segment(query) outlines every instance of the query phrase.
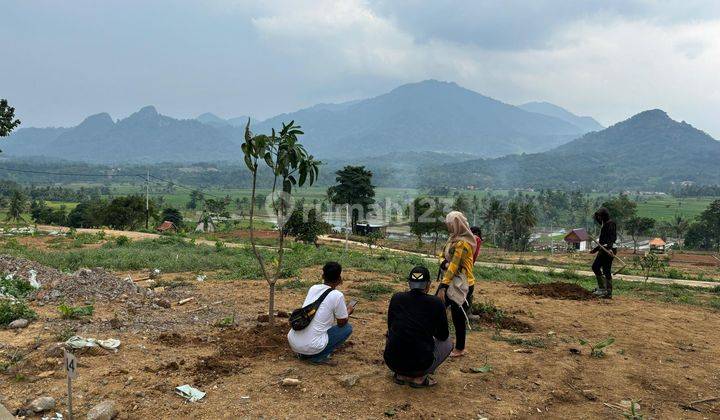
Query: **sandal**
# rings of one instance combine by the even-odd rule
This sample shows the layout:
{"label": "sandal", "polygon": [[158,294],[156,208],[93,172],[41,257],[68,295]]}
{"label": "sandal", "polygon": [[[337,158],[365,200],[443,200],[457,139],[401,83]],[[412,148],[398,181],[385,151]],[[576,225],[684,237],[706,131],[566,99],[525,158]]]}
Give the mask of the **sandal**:
{"label": "sandal", "polygon": [[413,388],[426,388],[434,386],[438,383],[438,382],[429,376],[425,376],[425,377],[422,383],[410,382],[409,385]]}
{"label": "sandal", "polygon": [[405,385],[408,383],[404,380],[400,379],[397,373],[394,373],[393,375],[393,379],[396,384],[401,385]]}

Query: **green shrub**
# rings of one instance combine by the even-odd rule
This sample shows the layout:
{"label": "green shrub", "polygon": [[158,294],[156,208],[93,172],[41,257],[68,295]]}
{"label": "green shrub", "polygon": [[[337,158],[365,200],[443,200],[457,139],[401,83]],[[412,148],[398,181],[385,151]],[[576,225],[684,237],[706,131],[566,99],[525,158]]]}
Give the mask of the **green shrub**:
{"label": "green shrub", "polygon": [[11,275],[4,275],[0,280],[0,294],[8,295],[12,296],[16,298],[25,298],[28,294],[34,290],[28,281],[21,278],[15,277]]}
{"label": "green shrub", "polygon": [[390,285],[378,282],[372,282],[365,284],[355,286],[355,289],[359,291],[363,297],[369,300],[376,300],[383,295],[386,295],[393,292],[394,288]]}
{"label": "green shrub", "polygon": [[58,308],[62,319],[78,319],[85,316],[92,316],[94,312],[94,307],[95,306],[91,305],[75,307],[62,303]]}
{"label": "green shrub", "polygon": [[128,237],[124,235],[120,235],[115,238],[115,245],[120,247],[125,246],[131,243],[131,239]]}
{"label": "green shrub", "polygon": [[20,300],[16,301],[4,300],[0,300],[0,326],[6,326],[11,323],[11,322],[22,318],[30,320],[37,318],[37,314],[31,309],[28,306],[25,302]]}

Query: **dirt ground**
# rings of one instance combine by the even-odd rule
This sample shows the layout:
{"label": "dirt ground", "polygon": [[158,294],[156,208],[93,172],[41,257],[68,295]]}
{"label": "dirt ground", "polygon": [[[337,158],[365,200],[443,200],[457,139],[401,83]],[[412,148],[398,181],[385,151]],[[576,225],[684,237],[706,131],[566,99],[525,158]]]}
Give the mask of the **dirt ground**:
{"label": "dirt ground", "polygon": [[[375,301],[364,299],[357,288],[368,281],[383,281],[401,290],[403,286],[389,277],[348,269],[341,291],[360,300],[352,323],[355,330],[347,346],[334,356],[339,366],[314,366],[296,359],[285,344],[286,319],[277,319],[279,326],[272,331],[256,320],[265,310],[267,291],[265,282],[255,281],[197,281],[192,274],[166,274],[158,289],[142,303],[132,299],[95,303],[96,312],[91,320],[61,320],[54,304],[30,303],[40,317],[23,331],[0,330],[0,358],[13,354],[23,356],[0,377],[0,402],[12,412],[25,407],[34,398],[46,394],[58,400],[58,410],[65,410],[65,380],[55,343],[70,331],[85,337],[121,339],[122,343],[117,354],[103,350],[77,354],[80,374],[74,385],[76,415],[81,416],[105,398],[117,401],[121,418],[385,418],[622,418],[621,400],[636,400],[646,418],[720,418],[720,400],[693,404],[695,411],[682,408],[691,402],[720,396],[720,318],[716,312],[696,307],[647,302],[622,297],[611,300],[561,300],[539,296],[522,286],[486,281],[477,285],[475,301],[499,308],[507,315],[528,325],[531,332],[496,330],[492,322],[475,324],[468,337],[468,356],[443,363],[436,375],[439,385],[428,390],[395,385],[382,361],[388,294]],[[278,309],[288,311],[301,304],[306,290],[284,289],[277,292]],[[190,384],[208,393],[203,400],[191,404],[174,394],[175,386]],[[595,344],[611,336],[617,339],[602,358],[590,357],[589,347],[578,344],[581,338]],[[350,387],[341,384],[340,377],[350,374],[360,375],[356,384]],[[305,279],[317,278],[320,267],[312,267],[303,272]],[[299,378],[300,386],[282,387],[282,378]],[[162,297],[173,304],[167,309],[151,304]],[[473,370],[488,363],[493,371],[473,374]],[[231,323],[234,315],[237,327],[219,327],[218,322]],[[178,302],[191,296],[195,299],[181,306]]]}

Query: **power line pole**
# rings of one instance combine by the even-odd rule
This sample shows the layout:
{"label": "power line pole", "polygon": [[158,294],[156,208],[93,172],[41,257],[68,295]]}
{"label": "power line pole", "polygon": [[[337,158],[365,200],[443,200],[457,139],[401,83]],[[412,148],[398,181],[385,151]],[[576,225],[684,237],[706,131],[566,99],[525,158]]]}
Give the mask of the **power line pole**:
{"label": "power line pole", "polygon": [[146,221],[145,226],[146,230],[149,229],[149,168],[147,168],[146,185]]}

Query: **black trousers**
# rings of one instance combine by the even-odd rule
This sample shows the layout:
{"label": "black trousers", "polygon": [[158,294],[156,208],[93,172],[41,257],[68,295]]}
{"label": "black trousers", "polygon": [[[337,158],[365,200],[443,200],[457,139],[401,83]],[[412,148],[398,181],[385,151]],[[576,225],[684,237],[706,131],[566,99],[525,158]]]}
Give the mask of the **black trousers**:
{"label": "black trousers", "polygon": [[[466,339],[466,322],[467,322],[465,314],[470,315],[473,299],[474,285],[469,287],[468,293],[466,299],[468,304],[463,304],[462,308],[454,302],[447,298],[446,299],[446,305],[450,308],[452,320],[456,336],[456,341],[455,348],[462,351],[465,347]],[[464,308],[465,313],[462,312]]]}
{"label": "black trousers", "polygon": [[[596,276],[603,276],[604,274],[605,279],[611,281],[612,279],[612,265],[614,258],[605,252],[604,250],[600,249],[597,254],[595,259],[592,265],[592,269]],[[617,248],[612,248],[613,253],[617,252]]]}

